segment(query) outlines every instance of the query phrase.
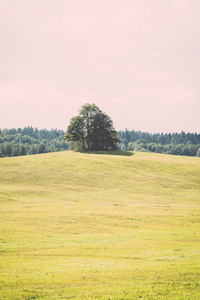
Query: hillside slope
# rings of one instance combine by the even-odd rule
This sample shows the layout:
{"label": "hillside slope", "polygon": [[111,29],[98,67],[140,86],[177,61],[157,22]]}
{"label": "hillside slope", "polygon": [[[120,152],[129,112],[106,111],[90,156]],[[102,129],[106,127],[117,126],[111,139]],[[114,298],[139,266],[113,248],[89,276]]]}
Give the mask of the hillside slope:
{"label": "hillside slope", "polygon": [[199,269],[200,253],[199,249],[200,219],[200,158],[196,158],[137,152],[132,156],[85,154],[68,151],[66,152],[7,158],[0,159],[0,198],[2,210],[0,228],[1,248],[0,299],[154,299],[200,299],[200,273]]}

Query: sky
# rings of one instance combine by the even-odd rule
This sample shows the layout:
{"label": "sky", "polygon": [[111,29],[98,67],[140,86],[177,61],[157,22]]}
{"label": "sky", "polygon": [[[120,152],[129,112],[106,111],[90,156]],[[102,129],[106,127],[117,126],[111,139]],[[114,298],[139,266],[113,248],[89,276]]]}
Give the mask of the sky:
{"label": "sky", "polygon": [[15,128],[29,126],[49,129],[54,128],[66,130],[71,118],[79,113],[80,107],[86,103],[94,103],[112,118],[116,130],[139,130],[153,133],[160,132],[200,132],[200,0],[41,0],[0,0],[0,128]]}

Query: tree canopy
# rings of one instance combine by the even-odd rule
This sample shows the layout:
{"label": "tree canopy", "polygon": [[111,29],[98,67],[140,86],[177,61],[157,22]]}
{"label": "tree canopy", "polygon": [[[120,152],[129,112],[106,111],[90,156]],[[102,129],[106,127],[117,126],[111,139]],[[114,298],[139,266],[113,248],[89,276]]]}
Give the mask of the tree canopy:
{"label": "tree canopy", "polygon": [[30,127],[23,127],[25,128],[0,129],[0,157],[16,156],[37,154],[42,153],[62,151],[69,149],[70,146],[69,143],[63,140],[65,132],[63,130],[51,129],[52,130],[42,129],[40,130],[36,128]]}
{"label": "tree canopy", "polygon": [[86,103],[81,109],[78,115],[72,118],[68,127],[65,135],[65,139],[71,142],[71,148],[76,149],[80,149],[84,150],[85,149],[98,151],[101,150],[116,150],[117,146],[120,141],[118,135],[113,126],[112,119],[106,114],[101,111],[99,107],[94,104],[90,104]]}

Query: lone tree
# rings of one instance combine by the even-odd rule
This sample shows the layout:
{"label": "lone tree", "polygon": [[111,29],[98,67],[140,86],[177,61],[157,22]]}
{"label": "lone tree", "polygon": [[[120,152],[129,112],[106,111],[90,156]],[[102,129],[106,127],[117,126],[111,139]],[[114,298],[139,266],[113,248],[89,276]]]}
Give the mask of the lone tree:
{"label": "lone tree", "polygon": [[101,150],[116,150],[117,145],[120,141],[116,132],[113,126],[113,123],[110,117],[101,111],[99,107],[94,104],[85,104],[81,109],[79,115],[72,118],[68,127],[66,133],[64,137],[67,140],[71,142],[71,149],[78,149],[83,150],[85,149],[98,151]]}

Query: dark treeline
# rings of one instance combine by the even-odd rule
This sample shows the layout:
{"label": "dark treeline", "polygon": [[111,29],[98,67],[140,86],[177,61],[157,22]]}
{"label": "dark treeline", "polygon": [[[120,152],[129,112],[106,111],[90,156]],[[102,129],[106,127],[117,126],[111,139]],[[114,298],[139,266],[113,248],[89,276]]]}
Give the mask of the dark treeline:
{"label": "dark treeline", "polygon": [[[64,140],[64,136],[65,132],[62,130],[53,129],[49,130],[44,129],[40,130],[36,128],[28,127],[23,128],[13,129],[0,129],[0,157],[18,156],[60,151],[69,150],[70,148],[70,144]],[[155,134],[151,134],[146,132],[136,131],[130,131],[126,130],[118,132],[121,142],[118,146],[118,150],[125,151],[141,151],[170,154],[174,155],[195,156],[200,156],[200,134],[194,133],[186,133],[182,131],[181,133]]]}
{"label": "dark treeline", "polygon": [[152,134],[145,132],[131,130],[131,131],[126,130],[118,132],[118,134],[121,140],[121,144],[119,145],[118,150],[127,151],[141,151],[161,153],[176,155],[193,156],[200,156],[200,134],[194,133],[186,133],[182,131],[181,133],[169,133],[164,134],[162,133]]}
{"label": "dark treeline", "polygon": [[16,156],[36,154],[42,153],[62,151],[69,148],[69,143],[64,140],[64,136],[65,132],[64,131],[55,129],[49,130],[44,129],[40,130],[36,128],[26,127],[22,129],[21,128],[15,129],[6,129],[0,130],[0,157]]}

